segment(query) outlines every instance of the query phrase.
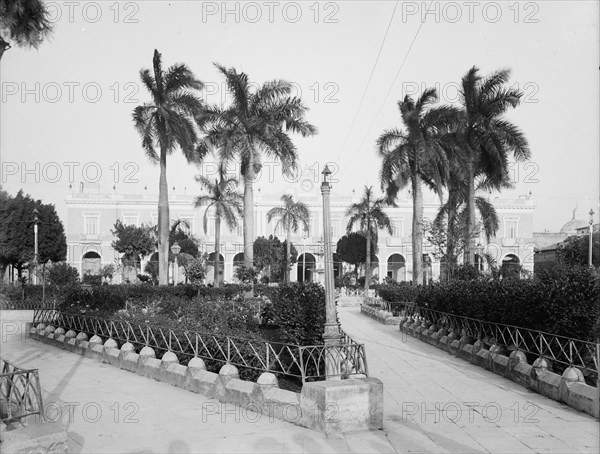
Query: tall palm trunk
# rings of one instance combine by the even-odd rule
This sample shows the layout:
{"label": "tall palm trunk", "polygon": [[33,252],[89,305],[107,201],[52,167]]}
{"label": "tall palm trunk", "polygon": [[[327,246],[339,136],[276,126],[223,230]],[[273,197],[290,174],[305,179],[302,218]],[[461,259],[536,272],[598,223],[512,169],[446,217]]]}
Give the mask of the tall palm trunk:
{"label": "tall palm trunk", "polygon": [[253,191],[253,182],[255,175],[252,159],[249,163],[244,176],[244,218],[243,222],[244,244],[244,265],[248,267],[253,267],[253,244],[254,238],[253,225],[254,214]]}
{"label": "tall palm trunk", "polygon": [[214,266],[215,264],[214,271],[214,287],[217,288],[219,287],[220,277],[220,232],[221,218],[218,213],[215,218],[215,251]]}
{"label": "tall palm trunk", "polygon": [[168,285],[168,269],[169,247],[169,217],[168,188],[166,174],[166,150],[161,143],[160,169],[159,190],[158,215],[158,226],[159,230],[158,241],[159,280],[159,285]]}
{"label": "tall palm trunk", "polygon": [[286,247],[286,267],[284,277],[284,281],[286,282],[290,282],[291,262],[291,226],[288,226],[287,230]]}
{"label": "tall palm trunk", "polygon": [[475,239],[474,231],[475,227],[475,200],[474,165],[473,158],[470,158],[467,164],[468,178],[468,195],[467,206],[468,214],[465,232],[466,237],[465,239],[464,264],[470,264],[474,263]]}
{"label": "tall palm trunk", "polygon": [[412,231],[413,266],[413,278],[412,280],[414,284],[421,284],[423,277],[422,261],[423,257],[422,248],[423,250],[423,231],[422,227],[423,211],[423,200],[421,184],[421,178],[417,173],[412,177],[413,195],[413,208]]}
{"label": "tall palm trunk", "polygon": [[448,212],[447,238],[446,259],[446,273],[445,280],[448,281],[453,273],[456,265],[455,260],[455,236],[456,232],[454,224],[455,224],[457,215],[455,206],[451,206]]}
{"label": "tall palm trunk", "polygon": [[368,223],[366,235],[367,242],[366,247],[366,262],[365,283],[364,288],[366,293],[367,291],[368,293],[371,277],[371,236],[370,223]]}

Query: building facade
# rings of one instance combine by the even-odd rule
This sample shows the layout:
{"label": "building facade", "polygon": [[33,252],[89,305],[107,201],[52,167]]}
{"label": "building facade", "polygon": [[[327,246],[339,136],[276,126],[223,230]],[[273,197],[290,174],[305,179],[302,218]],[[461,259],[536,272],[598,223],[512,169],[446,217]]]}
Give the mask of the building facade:
{"label": "building facade", "polygon": [[[157,194],[133,194],[101,193],[96,189],[81,188],[66,197],[67,213],[66,229],[69,261],[82,274],[98,274],[102,265],[119,263],[120,255],[110,246],[114,239],[111,230],[117,220],[134,225],[157,225]],[[500,221],[497,237],[488,242],[482,234],[478,240],[478,252],[491,254],[498,264],[505,262],[517,263],[532,272],[534,243],[532,229],[534,206],[531,197],[520,197],[516,199],[493,199]],[[412,201],[407,192],[397,200],[398,207],[387,208],[386,212],[392,221],[392,235],[384,231],[379,232],[377,257],[372,273],[380,281],[387,276],[399,281],[412,281]],[[289,190],[297,201],[303,201],[310,209],[310,233],[294,232],[291,239],[298,252],[298,260],[291,270],[291,280],[323,281],[323,224],[321,196],[316,189],[310,192]],[[206,207],[194,208],[194,196],[172,192],[169,194],[170,216],[172,220],[181,219],[187,221],[191,233],[200,240],[200,251],[214,255],[214,214],[209,210],[206,235],[202,227]],[[238,227],[231,232],[222,222],[221,233],[221,279],[226,282],[234,282],[234,269],[243,263],[243,228],[241,219]],[[264,195],[259,188],[255,188],[254,232],[256,237],[274,235],[284,241],[287,233],[276,227],[276,220],[268,222],[267,213],[270,209],[281,204],[280,195]],[[348,219],[345,213],[350,204],[359,201],[359,194],[345,195],[336,193],[333,187],[331,200],[332,244],[345,234]],[[426,243],[424,247],[424,279],[437,279],[440,274],[440,263],[432,246]],[[434,198],[424,200],[424,218],[434,219],[439,205]],[[345,271],[341,264],[335,264],[335,275]],[[142,269],[150,258],[145,256],[142,260]],[[214,271],[210,269],[207,281],[211,281]],[[180,281],[184,279],[183,273],[177,272]]]}

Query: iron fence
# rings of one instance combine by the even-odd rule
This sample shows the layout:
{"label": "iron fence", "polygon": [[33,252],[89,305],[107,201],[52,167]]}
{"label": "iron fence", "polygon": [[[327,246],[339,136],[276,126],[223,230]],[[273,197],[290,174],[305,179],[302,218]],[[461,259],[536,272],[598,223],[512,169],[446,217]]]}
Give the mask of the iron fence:
{"label": "iron fence", "polygon": [[459,335],[466,335],[490,345],[497,344],[509,350],[518,350],[538,357],[542,357],[564,366],[571,366],[579,368],[587,375],[597,378],[598,372],[598,345],[595,343],[525,328],[495,323],[447,313],[413,305],[410,317],[415,321],[422,321],[429,325],[436,325],[437,329],[445,328]]}
{"label": "iron fence", "polygon": [[56,327],[98,336],[104,340],[111,338],[122,343],[128,342],[138,349],[145,346],[153,348],[157,355],[169,351],[189,360],[195,357],[254,370],[284,375],[300,379],[304,382],[325,379],[328,374],[325,369],[325,358],[334,358],[339,373],[335,374],[345,377],[362,374],[368,375],[364,344],[359,344],[343,332],[341,342],[337,345],[323,345],[303,346],[278,342],[269,342],[262,339],[247,339],[214,333],[202,333],[179,329],[168,329],[148,324],[141,325],[122,320],[106,319],[90,316],[64,313],[52,310],[35,310],[34,315],[34,324],[51,324]]}
{"label": "iron fence", "polygon": [[8,423],[32,415],[38,415],[43,418],[43,404],[39,379],[38,369],[23,369],[18,367],[7,361],[0,358],[0,420],[4,423]]}
{"label": "iron fence", "polygon": [[386,301],[378,297],[369,297],[365,298],[365,304],[366,304],[372,307],[377,307],[383,310],[390,312],[395,316],[403,315],[407,315],[411,313],[415,305],[415,302],[392,302]]}
{"label": "iron fence", "polygon": [[46,301],[16,301],[12,302],[8,301],[0,301],[0,310],[24,310],[47,309],[54,309],[56,305],[56,301],[52,300]]}

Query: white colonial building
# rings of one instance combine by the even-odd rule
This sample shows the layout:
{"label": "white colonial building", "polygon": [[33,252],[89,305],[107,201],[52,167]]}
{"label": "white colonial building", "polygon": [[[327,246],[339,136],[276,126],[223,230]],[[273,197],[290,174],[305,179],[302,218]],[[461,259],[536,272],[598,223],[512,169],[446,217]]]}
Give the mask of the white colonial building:
{"label": "white colonial building", "polygon": [[[103,193],[96,188],[86,188],[81,185],[78,191],[73,190],[66,198],[67,212],[66,230],[68,249],[68,261],[82,273],[97,274],[103,265],[119,262],[120,256],[111,246],[113,239],[111,230],[118,219],[127,224],[157,224],[157,194],[144,193],[140,194]],[[525,196],[515,199],[493,199],[501,222],[498,236],[488,243],[482,235],[477,244],[481,251],[491,253],[498,262],[507,261],[523,265],[523,269],[532,270],[534,245],[532,227],[534,204],[530,196]],[[380,280],[387,276],[400,281],[412,279],[412,252],[411,248],[412,202],[407,192],[398,199],[398,207],[385,209],[392,221],[393,233],[380,232],[378,243],[377,261],[372,272]],[[311,214],[309,235],[299,232],[292,234],[292,241],[298,251],[298,260],[291,272],[293,280],[306,280],[323,281],[323,224],[321,195],[316,187],[308,191],[293,189],[286,191],[309,206]],[[201,241],[201,252],[214,253],[214,218],[210,212],[207,234],[201,229],[205,208],[194,208],[194,196],[169,191],[170,215],[172,220],[181,219],[188,221],[191,232]],[[234,282],[234,268],[243,263],[243,246],[242,221],[235,231],[230,231],[222,223],[221,246],[222,279],[227,282]],[[275,235],[284,241],[286,234],[267,221],[267,212],[273,207],[281,204],[280,194],[264,194],[259,188],[255,188],[255,206],[254,229],[256,236]],[[331,201],[332,243],[336,243],[345,233],[347,223],[346,210],[351,203],[358,201],[360,193],[338,194],[333,186]],[[440,274],[440,263],[436,260],[430,245],[424,247],[425,279],[438,278]],[[434,198],[425,199],[424,216],[433,220],[439,206]],[[335,275],[341,273],[342,265],[335,263]],[[144,257],[142,267],[150,257]],[[212,269],[207,279],[211,279]],[[178,273],[180,281],[183,273]]]}

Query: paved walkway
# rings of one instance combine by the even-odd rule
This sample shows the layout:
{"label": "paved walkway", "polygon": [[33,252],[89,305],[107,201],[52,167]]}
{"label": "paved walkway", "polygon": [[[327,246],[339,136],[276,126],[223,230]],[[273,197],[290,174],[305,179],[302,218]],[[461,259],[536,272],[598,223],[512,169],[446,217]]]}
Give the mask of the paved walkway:
{"label": "paved walkway", "polygon": [[397,327],[382,325],[360,314],[358,307],[346,307],[339,310],[343,327],[351,335],[366,345],[370,373],[384,381],[385,414],[383,431],[367,431],[327,437],[319,433],[248,411],[238,411],[232,406],[158,382],[13,334],[15,324],[5,317],[0,324],[2,333],[0,346],[2,357],[24,367],[39,368],[48,418],[64,425],[69,435],[71,452],[358,452],[598,452],[598,421],[558,403],[528,391],[515,384],[398,332]]}

